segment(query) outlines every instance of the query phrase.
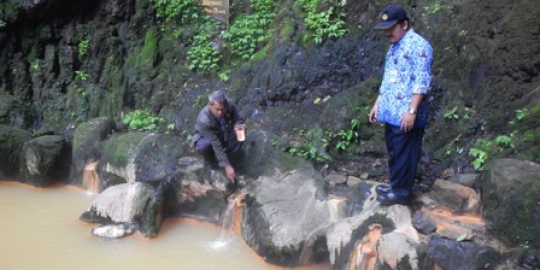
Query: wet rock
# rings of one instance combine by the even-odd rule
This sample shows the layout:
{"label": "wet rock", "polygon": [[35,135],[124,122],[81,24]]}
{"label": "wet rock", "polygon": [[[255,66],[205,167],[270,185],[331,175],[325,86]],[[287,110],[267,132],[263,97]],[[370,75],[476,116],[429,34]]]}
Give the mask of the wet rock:
{"label": "wet rock", "polygon": [[105,190],[96,197],[91,204],[88,210],[83,213],[80,218],[81,220],[92,223],[118,223],[131,222],[136,220],[142,216],[149,199],[150,199],[155,190],[151,185],[144,183],[127,183],[110,187]]}
{"label": "wet rock", "polygon": [[32,135],[31,133],[21,129],[0,125],[0,176],[7,177],[17,177],[19,172],[19,167],[22,150],[24,143],[32,139]]}
{"label": "wet rock", "polygon": [[434,232],[437,228],[435,224],[426,213],[420,212],[416,212],[413,216],[412,220],[412,224],[419,232],[423,234],[428,235]]}
{"label": "wet rock", "polygon": [[[205,168],[203,159],[197,154],[182,156],[178,161],[177,173],[182,175],[167,181],[169,183],[168,190],[165,191],[166,195],[166,207],[169,214],[175,216],[188,216],[216,224],[220,223],[222,215],[227,206],[227,188],[230,181],[225,175],[222,169]],[[239,178],[238,181],[245,185]]]}
{"label": "wet rock", "polygon": [[[317,175],[310,165],[290,171],[282,172],[276,170],[274,175],[262,176],[256,179],[253,183],[252,191],[247,194],[245,201],[245,206],[242,222],[242,233],[246,242],[250,246],[268,262],[279,265],[288,266],[293,266],[303,263],[309,263],[328,257],[324,241],[320,241],[324,234],[324,228],[329,225],[330,218],[329,205],[325,199],[323,187],[323,180],[321,176]],[[302,263],[300,257],[303,251],[312,254]]]}
{"label": "wet rock", "polygon": [[100,177],[100,191],[112,185],[120,183],[147,182],[155,182],[164,181],[168,176],[173,175],[177,168],[178,159],[184,154],[184,147],[178,137],[169,136],[156,133],[130,133],[118,136],[106,141],[103,147],[103,153],[98,165],[98,173]]}
{"label": "wet rock", "polygon": [[478,174],[458,174],[450,177],[447,181],[465,186],[471,188],[473,188],[476,180],[478,176]]}
{"label": "wet rock", "polygon": [[[331,269],[427,269],[418,267],[426,262],[425,253],[420,252],[422,244],[416,231],[411,224],[411,213],[408,207],[400,205],[396,205],[388,207],[381,206],[375,199],[376,193],[372,190],[364,201],[363,210],[356,215],[332,224],[327,231],[327,238]],[[371,190],[375,187],[377,183],[372,183]]]}
{"label": "wet rock", "polygon": [[540,250],[536,249],[537,250],[527,250],[523,255],[521,259],[521,262],[520,266],[527,270],[540,269]]}
{"label": "wet rock", "polygon": [[347,182],[347,176],[336,173],[331,173],[324,178],[325,182],[330,186],[338,186],[345,185]]}
{"label": "wet rock", "polygon": [[101,142],[107,139],[111,134],[114,129],[114,123],[110,118],[104,117],[92,119],[79,125],[76,130],[73,139],[73,146],[72,153],[73,160],[70,179],[71,178],[75,185],[80,185],[85,167],[90,163],[94,162],[100,159],[101,155]]}
{"label": "wet rock", "polygon": [[499,264],[501,257],[499,253],[489,247],[483,247],[471,242],[460,242],[449,240],[447,240],[435,235],[431,235],[428,239],[428,253],[435,263],[444,269],[476,270],[479,269],[492,269]]}
{"label": "wet rock", "polygon": [[52,183],[58,183],[66,181],[69,174],[69,169],[71,161],[71,148],[65,142],[63,136],[57,135],[48,135],[33,139],[25,143],[22,150],[20,164],[20,173],[26,183],[41,187],[46,186]]}
{"label": "wet rock", "polygon": [[481,194],[482,210],[482,214],[486,221],[486,228],[492,233],[499,236],[507,243],[514,245],[518,245],[526,243],[532,247],[536,248],[540,247],[540,204],[537,203],[540,195],[540,164],[535,163],[528,161],[524,161],[509,159],[497,159],[486,164],[485,169],[480,176],[478,180],[478,188]]}
{"label": "wet rock", "polygon": [[348,176],[346,182],[349,187],[355,186],[359,184],[361,181],[362,183],[362,179],[359,178],[354,176]]}
{"label": "wet rock", "polygon": [[480,199],[474,190],[464,186],[439,179],[435,181],[430,192],[423,194],[416,199],[421,201],[426,205],[440,205],[454,211],[471,212],[479,212],[480,208]]}

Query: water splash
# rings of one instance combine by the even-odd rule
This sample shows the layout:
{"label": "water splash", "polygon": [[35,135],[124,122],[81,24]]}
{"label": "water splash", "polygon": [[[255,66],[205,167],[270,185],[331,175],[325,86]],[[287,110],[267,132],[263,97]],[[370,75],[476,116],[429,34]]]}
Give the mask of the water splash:
{"label": "water splash", "polygon": [[222,216],[222,228],[219,236],[217,240],[211,241],[207,247],[213,250],[221,250],[228,246],[229,243],[234,239],[234,235],[231,233],[234,229],[235,222],[235,218],[234,211],[236,203],[234,196],[231,196],[229,199],[228,204]]}

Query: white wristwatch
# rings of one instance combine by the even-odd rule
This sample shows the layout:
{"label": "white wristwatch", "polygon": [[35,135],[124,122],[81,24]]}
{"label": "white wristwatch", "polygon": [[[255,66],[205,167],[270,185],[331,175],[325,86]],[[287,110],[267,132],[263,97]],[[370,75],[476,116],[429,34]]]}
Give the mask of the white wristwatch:
{"label": "white wristwatch", "polygon": [[416,114],[417,112],[417,110],[412,108],[411,108],[407,111],[411,114]]}

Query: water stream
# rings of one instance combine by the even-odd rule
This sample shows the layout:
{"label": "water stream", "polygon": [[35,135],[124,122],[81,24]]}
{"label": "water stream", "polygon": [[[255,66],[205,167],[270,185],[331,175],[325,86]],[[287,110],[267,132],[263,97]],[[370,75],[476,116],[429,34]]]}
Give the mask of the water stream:
{"label": "water stream", "polygon": [[[82,222],[78,218],[89,206],[96,195],[77,188],[69,187],[58,187],[42,189],[30,187],[26,185],[0,181],[0,269],[13,270],[48,270],[123,269],[138,270],[157,269],[164,270],[168,269],[197,270],[213,269],[226,270],[251,270],[286,269],[267,264],[252,250],[244,242],[234,230],[236,220],[234,202],[230,203],[224,215],[224,226],[220,227],[191,219],[175,218],[167,218],[158,236],[152,239],[143,238],[138,232],[123,239],[105,240],[91,234],[91,229],[98,225]],[[294,269],[313,270],[329,269],[329,265],[317,265]]]}

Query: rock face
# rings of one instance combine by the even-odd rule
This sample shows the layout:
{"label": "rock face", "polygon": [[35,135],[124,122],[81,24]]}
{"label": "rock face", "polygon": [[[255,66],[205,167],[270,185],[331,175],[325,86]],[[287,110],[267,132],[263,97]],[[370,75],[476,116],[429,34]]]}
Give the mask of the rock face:
{"label": "rock face", "polygon": [[508,243],[515,245],[525,244],[540,249],[540,205],[538,201],[540,194],[540,164],[526,161],[522,161],[507,159],[501,159],[499,160],[494,160],[487,165],[478,181],[477,185],[481,194],[482,210],[482,214],[486,221],[486,226],[488,230],[495,234],[500,236]]}

